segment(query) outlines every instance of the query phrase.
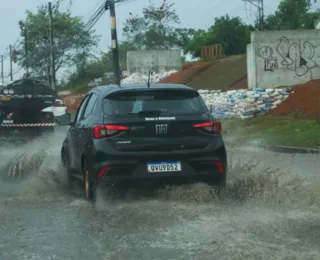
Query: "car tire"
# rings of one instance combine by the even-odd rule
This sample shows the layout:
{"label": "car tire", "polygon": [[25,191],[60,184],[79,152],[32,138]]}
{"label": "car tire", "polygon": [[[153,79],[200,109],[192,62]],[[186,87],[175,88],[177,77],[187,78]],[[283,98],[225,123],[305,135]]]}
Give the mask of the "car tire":
{"label": "car tire", "polygon": [[69,166],[69,161],[67,153],[63,150],[61,156],[62,160],[62,164],[66,171],[67,179],[67,183],[69,188],[73,188],[74,180],[74,178]]}
{"label": "car tire", "polygon": [[92,177],[91,172],[86,161],[85,160],[82,167],[83,175],[83,188],[85,199],[91,202],[95,202],[96,198],[96,192],[97,188],[95,183],[93,181]]}

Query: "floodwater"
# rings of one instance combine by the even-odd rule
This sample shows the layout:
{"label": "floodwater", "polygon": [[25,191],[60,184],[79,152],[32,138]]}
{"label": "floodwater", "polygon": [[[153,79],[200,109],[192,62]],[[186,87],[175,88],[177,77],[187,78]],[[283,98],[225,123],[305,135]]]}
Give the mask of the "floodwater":
{"label": "floodwater", "polygon": [[240,259],[253,260],[290,260],[299,259],[303,260],[320,259],[320,163],[318,155],[289,155],[272,153],[254,148],[240,147],[228,143],[229,163],[228,189],[222,198],[218,199],[213,190],[204,184],[161,189],[150,194],[143,194],[136,190],[128,191],[124,199],[110,199],[102,190],[99,194],[97,204],[93,205],[83,200],[77,190],[71,192],[66,189],[66,178],[60,164],[60,148],[66,132],[66,128],[60,128],[53,134],[18,144],[19,136],[11,140],[0,140],[0,259],[7,260],[42,259],[64,259],[160,260],[164,259],[203,260],[209,259],[234,260]]}

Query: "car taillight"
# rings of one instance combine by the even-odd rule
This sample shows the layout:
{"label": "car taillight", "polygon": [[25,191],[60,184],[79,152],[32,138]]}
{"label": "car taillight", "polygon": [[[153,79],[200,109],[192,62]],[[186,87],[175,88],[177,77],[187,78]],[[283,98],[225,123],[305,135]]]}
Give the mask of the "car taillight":
{"label": "car taillight", "polygon": [[114,125],[97,125],[92,128],[92,134],[94,138],[98,139],[106,137],[115,135],[123,131],[128,131],[129,129],[130,128],[126,126]]}
{"label": "car taillight", "polygon": [[220,122],[216,121],[210,121],[208,122],[201,123],[197,124],[194,124],[193,127],[196,128],[201,129],[209,133],[221,134],[222,130],[222,126]]}
{"label": "car taillight", "polygon": [[225,170],[221,162],[217,161],[213,161],[213,162],[217,167],[219,171],[219,172],[223,173]]}
{"label": "car taillight", "polygon": [[65,113],[68,113],[68,109],[69,108],[65,107]]}
{"label": "car taillight", "polygon": [[98,173],[98,179],[102,179],[107,171],[113,167],[109,165],[107,166],[106,166],[100,169]]}

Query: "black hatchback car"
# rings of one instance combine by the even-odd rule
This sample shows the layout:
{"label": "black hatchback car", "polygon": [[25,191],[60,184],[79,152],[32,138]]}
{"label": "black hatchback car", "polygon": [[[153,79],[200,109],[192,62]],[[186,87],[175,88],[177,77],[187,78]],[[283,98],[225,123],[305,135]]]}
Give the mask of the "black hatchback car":
{"label": "black hatchback car", "polygon": [[227,158],[225,145],[221,134],[222,128],[220,123],[214,119],[197,91],[184,85],[168,84],[154,84],[148,85],[129,84],[120,86],[104,86],[93,89],[86,95],[77,111],[74,121],[69,124],[71,126],[63,143],[61,153],[63,165],[67,168],[68,178],[70,185],[75,178],[83,180],[85,197],[89,200],[94,199],[96,189],[101,183],[133,182],[137,180],[147,180],[162,181],[179,180],[183,183],[201,181],[222,188],[226,186],[226,178]]}

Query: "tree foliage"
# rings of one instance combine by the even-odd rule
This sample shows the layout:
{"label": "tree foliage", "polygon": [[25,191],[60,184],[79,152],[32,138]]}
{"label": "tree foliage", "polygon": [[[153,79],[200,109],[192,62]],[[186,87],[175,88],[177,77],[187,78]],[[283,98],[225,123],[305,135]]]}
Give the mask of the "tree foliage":
{"label": "tree foliage", "polygon": [[265,30],[284,30],[307,29],[314,29],[314,25],[316,21],[319,17],[319,13],[311,13],[309,12],[313,2],[316,2],[316,0],[313,1],[309,0],[282,0],[279,5],[275,13],[270,15],[266,17],[265,22]]}
{"label": "tree foliage", "polygon": [[[94,32],[87,31],[84,26],[84,24],[80,18],[72,16],[70,12],[61,13],[56,6],[53,10],[53,20],[52,20],[54,39],[54,54],[56,67],[56,71],[63,67],[76,65],[79,70],[83,67],[86,61],[90,56],[90,51],[92,47],[97,45],[98,39]],[[28,47],[28,56],[25,55],[25,42],[22,42],[19,51],[20,55],[18,58],[18,62],[25,67],[27,62],[32,71],[32,73],[38,75],[48,75],[50,71],[50,43],[49,39],[50,33],[48,7],[43,5],[39,7],[36,13],[33,13],[27,10],[27,16],[23,23],[24,25],[21,29],[22,37],[26,33],[27,38],[26,42]]]}
{"label": "tree foliage", "polygon": [[175,29],[172,25],[177,25],[180,21],[173,8],[174,4],[168,4],[166,0],[162,0],[162,2],[158,7],[151,1],[149,1],[149,6],[142,9],[142,16],[134,15],[130,13],[130,18],[126,20],[125,24],[123,29],[124,35],[128,41],[135,44],[139,49],[167,49],[173,47],[175,44]]}
{"label": "tree foliage", "polygon": [[217,44],[221,44],[223,46],[224,54],[227,55],[233,55],[238,54],[245,53],[246,49],[246,44],[248,44],[250,40],[250,32],[255,29],[251,26],[244,24],[240,18],[238,17],[231,18],[231,17],[227,15],[215,18],[214,23],[207,31],[203,30],[193,30],[179,29],[176,31],[177,33],[178,44],[182,47],[185,53],[191,53],[193,57],[200,57],[202,47],[205,46]]}
{"label": "tree foliage", "polygon": [[[103,53],[99,59],[92,59],[88,61],[82,70],[76,71],[69,76],[67,86],[72,88],[73,87],[84,83],[87,87],[87,83],[96,78],[105,77],[106,72],[113,72],[112,51],[110,48],[107,52]],[[119,53],[120,63],[122,68],[126,69],[126,55],[128,51],[137,50],[135,46],[128,42],[119,42]]]}

